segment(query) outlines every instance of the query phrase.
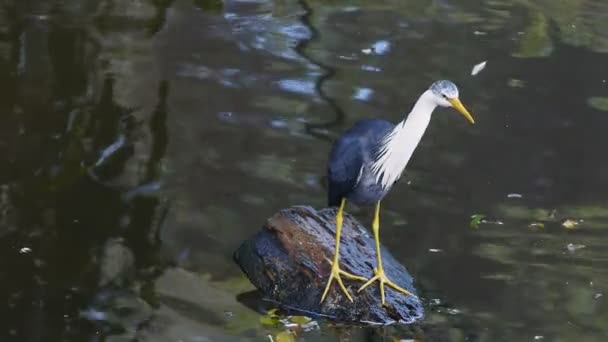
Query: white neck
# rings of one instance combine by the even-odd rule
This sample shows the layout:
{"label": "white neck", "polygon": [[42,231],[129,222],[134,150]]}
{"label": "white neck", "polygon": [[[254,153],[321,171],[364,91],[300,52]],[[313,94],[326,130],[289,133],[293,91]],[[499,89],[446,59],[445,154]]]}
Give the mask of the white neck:
{"label": "white neck", "polygon": [[384,137],[380,145],[379,151],[372,166],[372,171],[376,177],[376,181],[381,184],[384,188],[390,186],[399,179],[430,122],[431,115],[437,104],[431,91],[427,90],[419,98],[406,119],[397,124],[391,132]]}

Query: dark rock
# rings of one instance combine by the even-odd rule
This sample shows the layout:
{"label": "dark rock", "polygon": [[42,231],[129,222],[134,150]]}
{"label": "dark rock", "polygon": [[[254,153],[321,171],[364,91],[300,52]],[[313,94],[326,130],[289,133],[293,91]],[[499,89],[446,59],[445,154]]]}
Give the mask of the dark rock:
{"label": "dark rock", "polygon": [[[423,317],[423,308],[419,298],[412,296],[407,296],[385,286],[386,304],[382,306],[377,282],[357,294],[357,290],[363,283],[342,278],[353,297],[354,303],[349,301],[334,282],[324,303],[319,303],[331,269],[330,261],[333,256],[335,237],[335,209],[326,209],[317,211],[310,207],[300,206],[282,210],[269,219],[261,231],[243,243],[235,253],[235,260],[251,281],[267,298],[277,302],[285,309],[299,311],[326,317],[335,321],[372,323],[377,324],[411,323]],[[373,276],[373,268],[376,264],[375,250],[373,237],[352,216],[345,214],[340,253],[341,268],[346,271],[369,278]],[[397,284],[416,295],[412,278],[404,267],[391,256],[387,249],[381,246],[384,268],[387,276]]]}

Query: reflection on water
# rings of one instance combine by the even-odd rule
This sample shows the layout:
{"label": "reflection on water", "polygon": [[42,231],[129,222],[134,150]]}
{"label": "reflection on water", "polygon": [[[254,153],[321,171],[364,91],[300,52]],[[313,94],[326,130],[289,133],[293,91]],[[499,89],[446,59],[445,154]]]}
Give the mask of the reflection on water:
{"label": "reflection on water", "polygon": [[[7,0],[0,7],[0,160],[0,291],[7,299],[0,331],[3,341],[102,340],[265,340],[285,329],[282,324],[266,325],[256,311],[265,309],[231,258],[232,251],[276,210],[294,204],[325,205],[323,177],[329,141],[360,118],[377,115],[397,122],[422,90],[438,77],[457,81],[463,99],[478,119],[474,127],[444,109],[438,111],[403,180],[386,200],[382,240],[412,272],[428,307],[425,321],[413,327],[368,328],[336,327],[323,322],[309,331],[296,329],[301,340],[387,341],[416,338],[429,341],[564,340],[600,341],[606,338],[608,262],[606,250],[608,166],[605,156],[608,90],[608,4],[601,0],[515,1],[360,1],[347,4],[310,1],[68,1],[56,2]],[[469,76],[472,66],[487,59],[489,64],[478,76]],[[473,214],[486,216],[476,229],[469,226]],[[363,221],[370,221],[369,210],[351,209]]]}

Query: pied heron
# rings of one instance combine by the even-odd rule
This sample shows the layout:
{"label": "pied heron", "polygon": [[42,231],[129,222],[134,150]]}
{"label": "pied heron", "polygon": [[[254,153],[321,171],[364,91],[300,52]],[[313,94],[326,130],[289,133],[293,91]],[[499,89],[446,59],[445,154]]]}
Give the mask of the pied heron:
{"label": "pied heron", "polygon": [[[387,121],[379,119],[365,119],[357,122],[336,141],[332,148],[328,164],[328,206],[339,207],[336,216],[336,233],[335,252],[329,277],[321,301],[325,299],[334,279],[348,299],[353,300],[342,282],[341,276],[351,279],[365,281],[359,292],[378,280],[380,288],[382,305],[385,303],[384,288],[385,284],[406,295],[412,295],[390,280],[384,272],[380,250],[379,234],[380,222],[380,202],[400,177],[429,124],[433,111],[437,106],[454,108],[467,118],[470,123],[474,123],[474,119],[460,101],[458,89],[452,81],[442,80],[434,83],[421,95],[408,115],[400,122],[395,125]],[[339,268],[339,259],[340,237],[343,220],[343,213],[347,200],[361,206],[375,206],[372,228],[374,234],[377,262],[373,277],[369,279],[349,273]]]}

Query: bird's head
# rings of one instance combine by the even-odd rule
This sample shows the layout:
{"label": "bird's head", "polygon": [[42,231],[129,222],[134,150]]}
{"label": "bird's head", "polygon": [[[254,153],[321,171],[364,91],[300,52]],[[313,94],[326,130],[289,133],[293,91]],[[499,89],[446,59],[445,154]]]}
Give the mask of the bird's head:
{"label": "bird's head", "polygon": [[441,80],[432,84],[430,88],[431,93],[434,95],[434,99],[439,106],[446,107],[452,107],[459,111],[460,113],[468,119],[468,121],[474,124],[474,119],[464,106],[459,99],[459,92],[457,86],[452,82],[448,80]]}

